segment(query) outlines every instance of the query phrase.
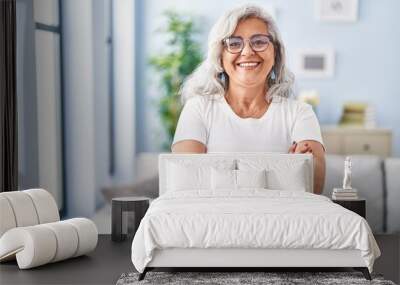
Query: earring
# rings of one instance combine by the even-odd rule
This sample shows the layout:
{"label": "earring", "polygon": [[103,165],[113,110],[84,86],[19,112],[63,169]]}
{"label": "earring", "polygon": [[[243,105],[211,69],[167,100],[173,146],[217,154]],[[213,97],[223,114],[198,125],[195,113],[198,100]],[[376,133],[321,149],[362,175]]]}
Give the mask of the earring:
{"label": "earring", "polygon": [[226,71],[222,72],[219,74],[219,79],[224,83],[222,84],[226,84],[227,78],[227,74],[224,72]]}
{"label": "earring", "polygon": [[270,79],[273,81],[275,81],[276,77],[275,71],[273,69],[270,74]]}

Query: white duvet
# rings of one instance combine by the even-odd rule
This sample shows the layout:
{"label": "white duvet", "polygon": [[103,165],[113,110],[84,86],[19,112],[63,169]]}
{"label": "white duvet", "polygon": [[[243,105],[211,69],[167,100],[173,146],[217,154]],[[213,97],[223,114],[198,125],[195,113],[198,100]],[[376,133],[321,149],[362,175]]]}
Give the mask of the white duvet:
{"label": "white duvet", "polygon": [[354,213],[339,206],[326,197],[305,192],[295,191],[288,191],[248,189],[249,190],[212,192],[191,191],[171,192],[165,194],[154,200],[141,223],[132,243],[132,262],[140,273],[152,259],[154,250],[168,248],[276,248],[327,249],[359,249],[367,267],[371,273],[374,261],[381,254],[369,226],[365,219]]}

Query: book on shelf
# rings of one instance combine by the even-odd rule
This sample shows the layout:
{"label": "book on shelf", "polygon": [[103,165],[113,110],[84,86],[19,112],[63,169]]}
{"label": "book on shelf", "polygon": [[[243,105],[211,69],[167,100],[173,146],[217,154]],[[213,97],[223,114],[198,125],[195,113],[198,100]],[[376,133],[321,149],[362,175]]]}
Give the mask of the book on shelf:
{"label": "book on shelf", "polygon": [[357,189],[353,188],[352,189],[334,188],[332,194],[332,199],[337,200],[354,200],[358,199],[358,193]]}
{"label": "book on shelf", "polygon": [[356,197],[358,196],[357,193],[334,193],[331,195],[335,195],[337,197]]}
{"label": "book on shelf", "polygon": [[358,193],[357,189],[353,188],[351,189],[335,188],[333,189],[333,193]]}
{"label": "book on shelf", "polygon": [[337,200],[356,200],[358,199],[358,195],[357,194],[351,195],[338,195],[332,194],[332,199]]}
{"label": "book on shelf", "polygon": [[375,111],[372,105],[366,103],[358,102],[348,102],[344,104],[340,120],[339,125],[344,126],[357,126],[370,128],[376,126]]}
{"label": "book on shelf", "polygon": [[359,199],[358,196],[354,197],[336,197],[332,196],[332,199],[335,200],[357,200]]}

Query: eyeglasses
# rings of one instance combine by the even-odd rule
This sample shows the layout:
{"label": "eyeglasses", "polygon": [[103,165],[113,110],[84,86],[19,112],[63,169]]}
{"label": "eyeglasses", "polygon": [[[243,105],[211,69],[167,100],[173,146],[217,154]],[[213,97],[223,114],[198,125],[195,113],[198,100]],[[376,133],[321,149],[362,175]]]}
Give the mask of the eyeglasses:
{"label": "eyeglasses", "polygon": [[245,40],[249,42],[251,48],[256,52],[261,52],[267,49],[270,43],[273,41],[271,35],[257,34],[252,36],[251,35],[250,39],[243,39],[242,37],[238,36],[232,36],[227,38],[223,40],[223,43],[226,48],[228,52],[235,54],[237,53],[241,53],[244,48],[245,44]]}

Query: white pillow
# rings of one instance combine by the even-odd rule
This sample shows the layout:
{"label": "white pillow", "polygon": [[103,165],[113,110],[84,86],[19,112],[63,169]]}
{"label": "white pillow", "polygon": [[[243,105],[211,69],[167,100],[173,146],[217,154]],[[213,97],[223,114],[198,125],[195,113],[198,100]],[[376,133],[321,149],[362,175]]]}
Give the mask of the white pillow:
{"label": "white pillow", "polygon": [[229,190],[237,190],[243,188],[267,188],[266,173],[266,169],[258,170],[240,170],[218,169],[212,168],[211,173],[211,186],[212,190],[222,190],[220,189]]}
{"label": "white pillow", "polygon": [[311,183],[308,178],[310,170],[304,160],[285,159],[277,160],[251,159],[242,159],[238,161],[238,168],[241,170],[245,170],[250,171],[266,169],[267,177],[267,188],[274,190],[282,190],[305,191],[312,188],[308,185]]}
{"label": "white pillow", "polygon": [[237,187],[238,189],[243,188],[267,188],[267,171],[264,169],[260,170],[236,170],[237,182]]}
{"label": "white pillow", "polygon": [[191,165],[186,165],[170,162],[168,165],[168,174],[167,185],[168,191],[176,191],[195,190],[193,189],[199,190],[210,189],[210,167],[206,167]]}
{"label": "white pillow", "polygon": [[166,179],[166,185],[167,191],[203,190],[211,190],[211,168],[220,169],[235,169],[236,161],[231,159],[227,160],[227,159],[210,160],[206,158],[202,159],[193,159],[189,158],[179,159],[167,162],[166,167],[167,178]]}
{"label": "white pillow", "polygon": [[267,173],[268,189],[278,190],[306,191],[307,187],[307,178],[305,174],[307,173],[305,168],[307,164],[303,163],[294,164],[289,171],[283,171],[279,169],[270,169]]}
{"label": "white pillow", "polygon": [[236,170],[226,169],[220,169],[212,168],[211,171],[211,190],[226,189],[232,190],[236,189]]}

